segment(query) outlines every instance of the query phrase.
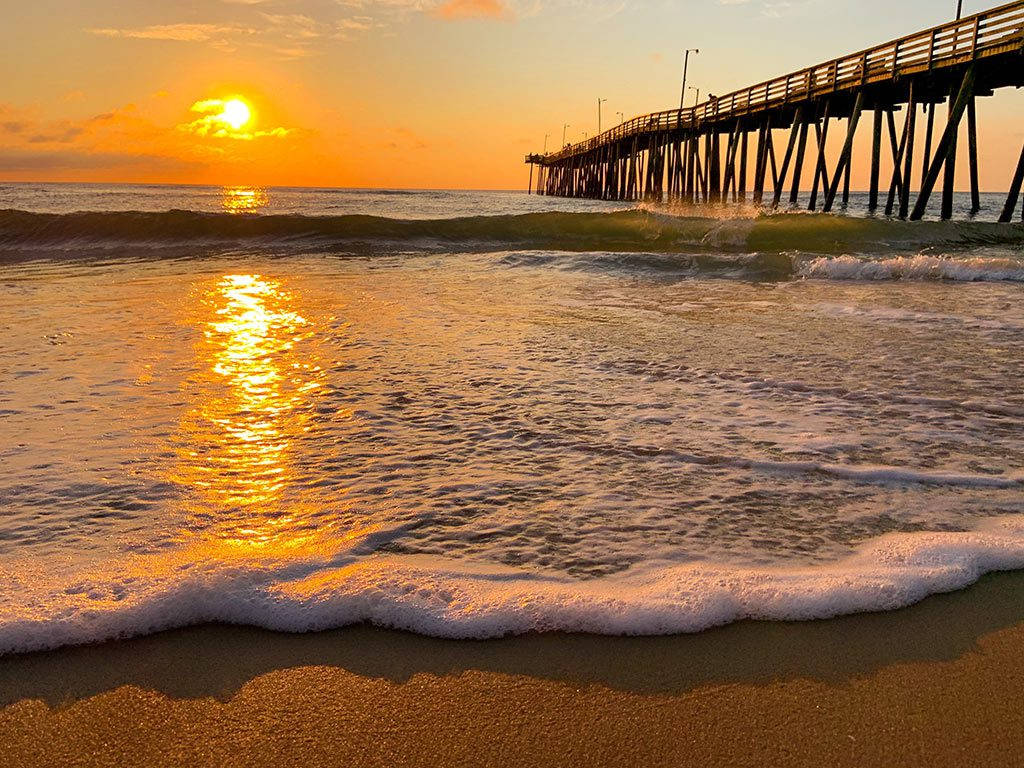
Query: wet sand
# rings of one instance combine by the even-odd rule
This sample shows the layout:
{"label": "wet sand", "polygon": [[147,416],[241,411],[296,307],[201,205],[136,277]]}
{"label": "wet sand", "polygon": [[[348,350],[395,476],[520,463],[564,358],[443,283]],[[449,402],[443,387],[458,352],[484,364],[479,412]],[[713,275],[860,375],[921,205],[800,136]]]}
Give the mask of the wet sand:
{"label": "wet sand", "polygon": [[223,626],[204,626],[112,643],[0,658],[0,766],[353,765],[930,766],[1021,766],[1024,758],[1024,573],[990,575],[966,591],[933,597],[906,610],[803,623],[745,622],[691,636],[628,638],[551,634],[479,642],[447,641],[365,627],[302,635]]}

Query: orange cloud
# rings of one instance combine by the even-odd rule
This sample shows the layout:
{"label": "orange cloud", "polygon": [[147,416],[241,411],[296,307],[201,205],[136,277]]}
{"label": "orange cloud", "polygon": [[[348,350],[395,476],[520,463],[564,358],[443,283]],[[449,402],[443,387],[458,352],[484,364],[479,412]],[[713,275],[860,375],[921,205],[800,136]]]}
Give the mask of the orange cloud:
{"label": "orange cloud", "polygon": [[498,19],[511,18],[512,14],[506,6],[499,0],[447,0],[435,9],[435,15],[446,20],[456,20],[474,18],[487,18]]}

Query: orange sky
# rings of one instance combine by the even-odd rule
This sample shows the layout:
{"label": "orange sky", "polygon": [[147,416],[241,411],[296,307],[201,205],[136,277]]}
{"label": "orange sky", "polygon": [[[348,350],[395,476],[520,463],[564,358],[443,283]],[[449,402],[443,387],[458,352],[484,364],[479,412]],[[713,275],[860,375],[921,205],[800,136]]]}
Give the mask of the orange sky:
{"label": "orange sky", "polygon": [[[603,128],[625,117],[678,104],[681,48],[699,46],[702,52],[691,60],[690,83],[718,94],[946,20],[954,3],[934,0],[665,0],[167,0],[157,3],[134,0],[35,0],[7,10],[0,41],[0,179],[439,188],[525,188],[524,154],[559,144],[564,123],[571,141],[597,131],[596,98],[603,97]],[[1021,94],[1001,93],[980,103],[982,188],[1001,189],[1024,139]],[[195,129],[197,101],[243,97],[254,113],[242,136]],[[854,187],[863,187],[867,168],[854,167]],[[965,0],[965,14],[990,4]]]}

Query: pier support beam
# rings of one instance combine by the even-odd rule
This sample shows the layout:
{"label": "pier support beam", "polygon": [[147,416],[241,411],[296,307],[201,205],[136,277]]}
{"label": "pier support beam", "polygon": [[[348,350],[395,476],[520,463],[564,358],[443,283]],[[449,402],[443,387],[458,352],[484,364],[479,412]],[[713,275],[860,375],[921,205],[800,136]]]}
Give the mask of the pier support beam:
{"label": "pier support beam", "polygon": [[890,107],[887,117],[889,135],[893,161],[893,168],[884,215],[889,216],[893,214],[894,206],[897,194],[902,196],[903,180],[901,170],[902,160],[906,145],[906,124],[901,137],[897,145],[894,113]]}
{"label": "pier support beam", "polygon": [[773,209],[778,207],[780,202],[783,189],[798,137],[803,123],[802,119],[803,107],[798,107],[795,113],[787,147],[779,174],[779,178],[774,191],[772,206]]}
{"label": "pier support beam", "polygon": [[875,106],[872,135],[871,160],[871,165],[869,185],[869,198],[868,209],[869,213],[873,213],[877,210],[879,186],[881,137],[883,118],[883,112],[881,107]]}
{"label": "pier support beam", "polygon": [[793,177],[789,199],[791,205],[797,205],[799,194],[799,189],[806,147],[809,124],[806,120],[802,120],[800,128],[800,135],[798,141]]}
{"label": "pier support beam", "polygon": [[[850,164],[854,138],[863,104],[863,91],[859,91],[856,97],[852,112],[849,119],[847,134],[845,140],[832,181],[827,193],[823,208],[823,212],[828,212],[832,209],[842,178],[846,177]],[[848,198],[848,191],[844,191],[844,197]]]}
{"label": "pier support beam", "polygon": [[[1012,220],[1024,179],[1024,146],[1021,153],[1009,190],[1008,195],[999,219],[1000,223],[1007,223]],[[1024,213],[1022,213],[1022,219],[1024,219]]]}
{"label": "pier support beam", "polygon": [[[911,220],[921,220],[927,207],[928,200],[944,164],[947,169],[953,164],[949,162],[950,156],[955,152],[957,131],[968,101],[973,94],[975,68],[972,63],[965,72],[954,104],[950,108],[949,118],[933,159],[911,216]],[[945,199],[943,217],[948,218],[945,214]],[[951,191],[951,181],[949,185]]]}
{"label": "pier support beam", "polygon": [[935,102],[931,102],[926,105],[926,110],[927,118],[925,135],[924,154],[925,161],[922,165],[922,185],[923,185],[927,175],[928,170],[927,159],[931,157],[933,135],[935,106]]}
{"label": "pier support beam", "polygon": [[829,106],[826,102],[823,112],[822,125],[815,121],[815,129],[817,144],[817,158],[808,209],[810,211],[816,210],[819,187],[819,183],[826,190],[829,186],[825,156],[825,151],[829,121]]}
{"label": "pier support beam", "polygon": [[980,197],[978,171],[977,123],[975,97],[973,93],[968,103],[967,110],[968,142],[968,153],[971,196],[971,205],[970,214],[974,217],[980,210]]}
{"label": "pier support beam", "polygon": [[[909,89],[906,123],[905,128],[905,141],[904,166],[902,174],[902,188],[900,197],[899,218],[906,219],[908,214],[910,194],[910,181],[912,177],[912,164],[914,151],[914,139],[916,120],[916,105],[913,84],[911,81]],[[923,161],[927,163],[927,158]]]}
{"label": "pier support beam", "polygon": [[748,130],[743,130],[741,135],[740,156],[740,163],[738,185],[738,197],[740,202],[746,202],[746,196],[747,166],[749,152],[748,141]]}
{"label": "pier support beam", "polygon": [[[957,118],[955,129],[951,135],[949,150],[946,155],[941,204],[941,219],[946,220],[952,218],[952,209],[953,191],[955,180],[955,170],[958,138],[959,118]],[[952,121],[953,95],[951,92],[947,121]],[[924,186],[924,180],[921,185]]]}

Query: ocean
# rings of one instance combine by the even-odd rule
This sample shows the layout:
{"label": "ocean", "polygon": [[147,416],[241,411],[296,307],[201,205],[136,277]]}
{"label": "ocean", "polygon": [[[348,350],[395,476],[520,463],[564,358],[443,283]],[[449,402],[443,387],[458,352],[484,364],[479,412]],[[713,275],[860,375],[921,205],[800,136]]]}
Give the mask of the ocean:
{"label": "ocean", "polygon": [[807,619],[898,607],[969,584],[987,571],[1024,568],[1024,225],[994,223],[1003,196],[986,194],[976,220],[910,223],[866,216],[864,194],[837,215],[624,204],[509,193],[113,185],[1,184],[0,209],[0,654],[96,641],[204,622],[229,622],[297,632],[365,622],[437,636],[472,639],[551,629],[625,635],[689,632],[741,619]]}

